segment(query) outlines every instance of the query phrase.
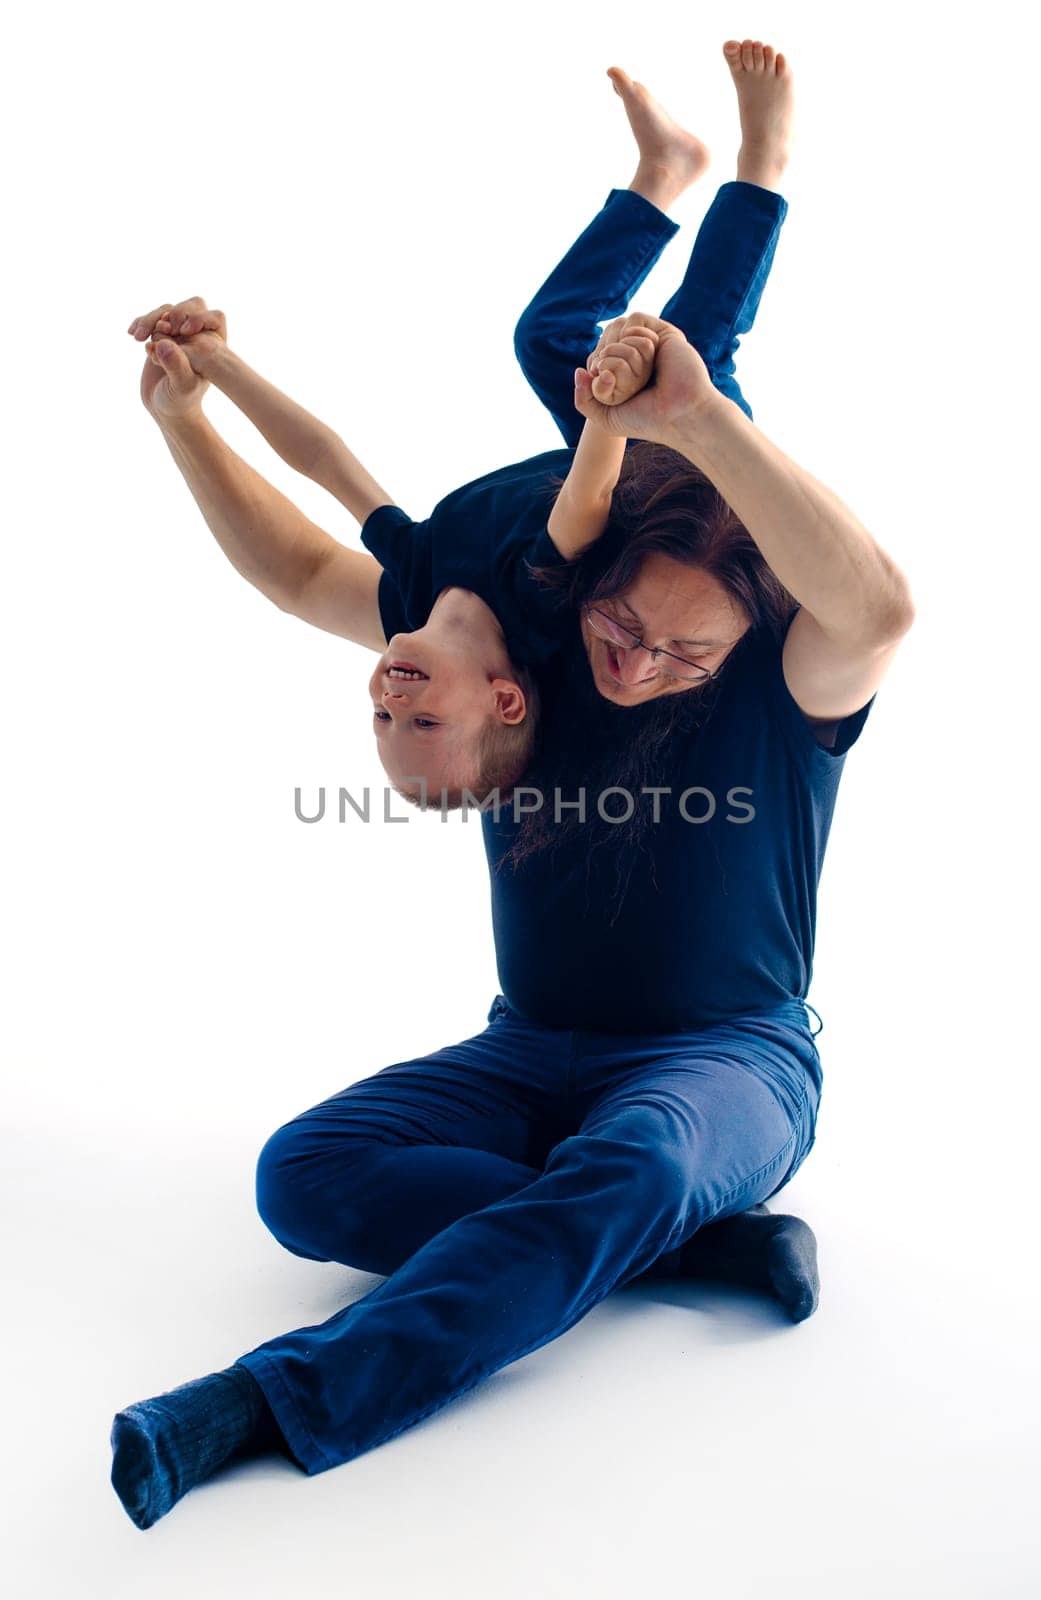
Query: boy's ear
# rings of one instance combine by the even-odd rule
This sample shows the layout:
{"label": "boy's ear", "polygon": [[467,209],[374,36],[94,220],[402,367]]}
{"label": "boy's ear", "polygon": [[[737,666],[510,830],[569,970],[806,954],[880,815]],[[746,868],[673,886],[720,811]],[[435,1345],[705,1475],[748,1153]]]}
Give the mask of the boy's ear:
{"label": "boy's ear", "polygon": [[492,687],[494,703],[494,717],[506,725],[516,725],[523,721],[527,713],[527,705],[525,695],[520,685],[510,679],[498,678],[493,680]]}

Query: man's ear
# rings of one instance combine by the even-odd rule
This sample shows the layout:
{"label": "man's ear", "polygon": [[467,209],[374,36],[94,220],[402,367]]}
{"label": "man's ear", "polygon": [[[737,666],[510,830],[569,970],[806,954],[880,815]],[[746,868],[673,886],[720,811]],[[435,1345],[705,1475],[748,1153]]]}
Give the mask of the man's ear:
{"label": "man's ear", "polygon": [[522,722],[527,714],[527,702],[523,691],[519,684],[511,680],[497,677],[492,683],[495,718],[507,725],[516,725]]}

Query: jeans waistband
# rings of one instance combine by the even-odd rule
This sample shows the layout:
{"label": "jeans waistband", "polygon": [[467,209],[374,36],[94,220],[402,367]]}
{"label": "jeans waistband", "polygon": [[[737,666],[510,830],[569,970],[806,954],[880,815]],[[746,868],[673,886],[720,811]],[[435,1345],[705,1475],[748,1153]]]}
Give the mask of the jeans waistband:
{"label": "jeans waistband", "polygon": [[[494,999],[488,1013],[487,1022],[491,1023],[501,1016],[509,1016],[518,1017],[517,1013],[511,1010],[502,994],[497,994]],[[805,1000],[799,997],[793,997],[792,1001],[785,1003],[794,1007],[799,1006],[812,1013],[817,1020],[819,1025],[816,1030],[810,1030],[810,1037],[815,1039],[823,1029],[823,1021],[816,1009]]]}

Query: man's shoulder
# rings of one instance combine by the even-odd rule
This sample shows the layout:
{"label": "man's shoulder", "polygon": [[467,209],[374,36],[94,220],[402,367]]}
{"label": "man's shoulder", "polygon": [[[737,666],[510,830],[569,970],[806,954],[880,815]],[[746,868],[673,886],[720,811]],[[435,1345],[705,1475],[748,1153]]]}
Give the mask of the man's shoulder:
{"label": "man's shoulder", "polygon": [[766,723],[783,738],[791,754],[802,760],[810,759],[821,772],[841,771],[843,757],[858,739],[874,703],[874,697],[850,715],[839,719],[816,719],[808,715],[793,697],[784,675],[784,639],[777,637],[769,627],[763,626],[751,631],[738,648],[738,658],[734,663],[732,694],[743,701],[743,713],[747,716],[753,704],[761,710]]}

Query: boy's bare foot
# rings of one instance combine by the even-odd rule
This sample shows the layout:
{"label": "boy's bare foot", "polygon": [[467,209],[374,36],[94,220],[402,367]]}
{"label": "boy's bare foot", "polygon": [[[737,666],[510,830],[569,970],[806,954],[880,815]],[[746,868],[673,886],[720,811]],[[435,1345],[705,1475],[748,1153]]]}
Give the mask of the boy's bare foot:
{"label": "boy's bare foot", "polygon": [[708,168],[710,153],[701,140],[678,125],[639,82],[634,82],[621,68],[613,67],[607,70],[616,92],[622,100],[640,152],[638,168],[630,189],[640,194],[664,211]]}
{"label": "boy's bare foot", "polygon": [[742,140],[738,158],[737,179],[767,188],[775,188],[787,164],[791,135],[794,95],[793,76],[784,56],[762,41],[728,40],[722,49],[734,80],[738,98]]}

